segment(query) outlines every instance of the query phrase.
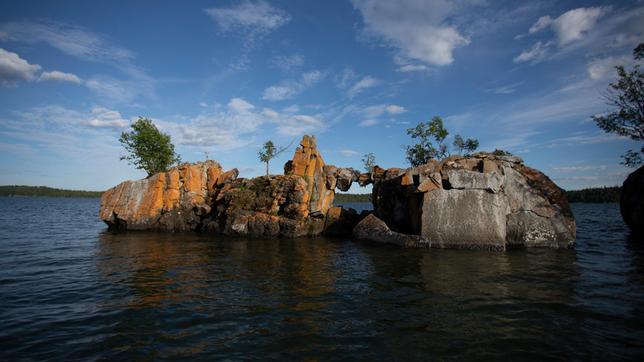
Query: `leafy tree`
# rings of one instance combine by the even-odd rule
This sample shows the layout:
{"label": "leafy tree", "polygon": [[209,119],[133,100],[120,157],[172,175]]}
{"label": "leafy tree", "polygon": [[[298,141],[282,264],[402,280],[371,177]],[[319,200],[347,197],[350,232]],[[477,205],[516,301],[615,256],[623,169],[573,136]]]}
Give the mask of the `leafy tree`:
{"label": "leafy tree", "polygon": [[[605,115],[594,116],[593,119],[601,129],[607,132],[629,137],[634,140],[644,140],[644,73],[640,71],[640,65],[636,64],[630,72],[622,66],[615,67],[618,75],[618,80],[614,83],[610,83],[608,91],[605,97],[608,104],[617,108],[617,110]],[[644,144],[639,151],[629,150],[626,154],[622,155],[623,160],[622,164],[630,167],[634,167],[644,162]],[[640,43],[633,51],[633,56],[636,61],[641,61],[644,57],[644,43]]]}
{"label": "leafy tree", "polygon": [[122,160],[127,160],[129,164],[135,165],[137,169],[141,169],[147,172],[148,177],[160,172],[165,172],[172,165],[181,161],[179,155],[175,153],[174,146],[171,142],[170,136],[159,131],[150,119],[141,117],[131,125],[132,131],[128,132],[122,132],[119,140],[129,154],[120,158]]}
{"label": "leafy tree", "polygon": [[267,179],[269,176],[269,164],[271,160],[275,157],[288,149],[292,145],[293,141],[287,146],[279,149],[278,150],[272,141],[271,139],[264,143],[263,148],[258,152],[258,156],[261,162],[266,163],[266,173]]}
{"label": "leafy tree", "polygon": [[371,171],[375,165],[376,156],[372,153],[367,153],[369,154],[365,154],[363,159],[362,160],[366,172],[371,172]]}
{"label": "leafy tree", "polygon": [[[443,122],[442,117],[434,116],[431,121],[426,123],[422,122],[418,124],[415,128],[408,128],[406,133],[414,139],[418,139],[418,143],[411,146],[407,146],[406,151],[406,157],[412,166],[418,166],[426,163],[432,159],[439,158],[444,158],[448,153],[447,147],[444,142],[449,133],[443,126]],[[433,141],[436,142],[435,146]]]}
{"label": "leafy tree", "polygon": [[464,155],[462,154],[468,155],[472,152],[477,149],[479,145],[479,140],[470,138],[464,140],[461,135],[457,134],[454,139],[453,145],[459,155]]}

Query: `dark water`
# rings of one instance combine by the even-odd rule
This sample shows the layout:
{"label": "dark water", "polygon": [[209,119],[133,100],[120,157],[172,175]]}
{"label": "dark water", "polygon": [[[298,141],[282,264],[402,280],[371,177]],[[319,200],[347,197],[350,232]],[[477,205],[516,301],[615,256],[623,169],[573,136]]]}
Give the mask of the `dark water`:
{"label": "dark water", "polygon": [[34,359],[40,360],[275,359],[354,359],[403,360],[412,359],[597,360],[636,359],[644,357],[644,247],[629,241],[616,205],[574,204],[578,223],[578,242],[576,250],[518,250],[505,253],[445,250],[403,250],[330,239],[276,240],[242,240],[194,234],[131,233],[115,235],[104,232],[104,225],[96,219],[98,199],[0,198],[0,360]]}

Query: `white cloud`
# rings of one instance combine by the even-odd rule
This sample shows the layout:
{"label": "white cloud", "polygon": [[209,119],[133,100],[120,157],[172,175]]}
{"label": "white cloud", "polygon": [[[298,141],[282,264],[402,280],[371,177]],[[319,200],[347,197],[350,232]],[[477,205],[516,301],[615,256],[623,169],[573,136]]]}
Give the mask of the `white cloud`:
{"label": "white cloud", "polygon": [[153,83],[136,80],[138,79],[126,80],[119,79],[109,76],[99,75],[91,78],[85,81],[84,84],[87,88],[110,101],[121,103],[126,103],[134,101],[137,97],[154,98],[155,94]]}
{"label": "white cloud", "polygon": [[233,98],[229,101],[228,105],[228,109],[229,108],[231,112],[238,114],[247,114],[256,107],[253,106],[253,105],[241,98]]}
{"label": "white cloud", "polygon": [[132,52],[123,48],[111,45],[101,37],[83,28],[69,24],[47,21],[39,22],[13,22],[0,25],[0,29],[8,34],[9,40],[31,43],[44,42],[61,51],[67,54],[88,60],[107,63],[111,62],[115,62],[123,64],[128,63],[134,57]]}
{"label": "white cloud", "polygon": [[82,80],[77,76],[75,74],[58,71],[45,71],[39,76],[39,81],[47,81],[68,82],[77,84],[81,84]]}
{"label": "white cloud", "polygon": [[428,67],[424,65],[420,64],[408,64],[401,66],[396,70],[399,72],[407,72],[424,71],[428,69]]}
{"label": "white cloud", "polygon": [[349,97],[353,97],[361,92],[366,89],[377,86],[380,82],[379,80],[371,76],[365,76],[360,80],[353,85],[348,91],[348,93]]}
{"label": "white cloud", "polygon": [[325,78],[326,74],[318,70],[314,70],[303,74],[298,81],[283,81],[275,85],[269,87],[264,90],[262,97],[262,99],[274,101],[280,101],[290,99],[316,84],[320,81]]}
{"label": "white cloud", "polygon": [[376,119],[366,119],[357,124],[361,127],[370,127],[376,125],[380,123],[380,121]]}
{"label": "white cloud", "polygon": [[514,63],[528,62],[529,61],[533,62],[537,62],[543,59],[547,55],[549,47],[551,43],[549,42],[544,44],[540,41],[533,45],[533,47],[528,50],[524,50],[523,52],[513,59]]}
{"label": "white cloud", "polygon": [[275,111],[271,109],[267,108],[264,108],[262,112],[262,115],[270,119],[277,119],[279,116],[279,114]]}
{"label": "white cloud", "polygon": [[124,119],[118,111],[111,110],[100,106],[96,106],[91,109],[91,117],[83,123],[89,126],[99,128],[105,128],[122,129],[128,127],[130,123],[128,120]]}
{"label": "white cloud", "polygon": [[346,157],[351,157],[359,155],[360,153],[356,151],[348,149],[342,149],[338,151],[340,152],[339,153]]}
{"label": "white cloud", "polygon": [[341,76],[336,78],[337,85],[338,87],[343,89],[348,87],[353,81],[357,76],[357,75],[353,69],[347,67],[343,71]]}
{"label": "white cloud", "polygon": [[287,56],[282,55],[273,57],[271,60],[272,65],[284,71],[290,71],[296,69],[300,67],[304,64],[304,57],[299,54],[295,54]]}
{"label": "white cloud", "polygon": [[392,104],[386,107],[387,112],[392,115],[405,113],[407,111],[404,107]]}
{"label": "white cloud", "polygon": [[578,165],[576,166],[564,166],[554,167],[554,170],[564,173],[580,172],[587,171],[597,171],[606,170],[608,166],[604,165]]}
{"label": "white cloud", "polygon": [[632,65],[633,61],[631,57],[623,56],[621,57],[611,57],[595,59],[590,62],[587,67],[587,71],[589,76],[591,80],[605,80],[616,77],[616,73],[615,66],[621,65],[628,67]]}
{"label": "white cloud", "polygon": [[[529,28],[529,35],[543,30],[549,28],[554,32],[557,37],[559,46],[562,47],[583,38],[585,34],[595,26],[600,16],[606,13],[609,8],[599,7],[592,7],[588,8],[579,8],[567,11],[554,19],[549,16],[542,16]],[[521,38],[522,36],[516,37]]]}
{"label": "white cloud", "polygon": [[360,12],[363,18],[365,34],[381,40],[387,45],[397,49],[399,58],[420,61],[428,65],[441,66],[451,64],[453,60],[453,53],[456,48],[469,44],[470,40],[464,36],[453,26],[449,26],[449,19],[458,9],[461,2],[442,0],[408,0],[400,1],[378,0],[352,0],[353,4]]}
{"label": "white cloud", "polygon": [[4,49],[0,48],[0,84],[5,85],[9,85],[14,83],[17,81],[33,81],[36,77],[36,73],[40,71],[41,67],[38,65],[29,63],[17,54],[12,52],[7,51]]}
{"label": "white cloud", "polygon": [[537,32],[551,25],[553,21],[551,17],[549,16],[543,16],[538,19],[536,23],[532,25],[528,32],[531,34]]}
{"label": "white cloud", "polygon": [[284,25],[290,21],[291,16],[283,10],[276,8],[264,1],[257,1],[253,2],[248,0],[237,3],[230,7],[216,7],[205,9],[206,14],[216,23],[221,30],[226,32],[239,30],[244,32],[248,32],[252,34],[265,33],[272,31]]}
{"label": "white cloud", "polygon": [[582,38],[583,34],[592,28],[596,23],[598,19],[605,11],[605,9],[598,7],[593,7],[589,8],[580,8],[568,11],[560,16],[552,22],[552,29],[557,34],[559,42],[562,46],[571,42]]}
{"label": "white cloud", "polygon": [[295,136],[311,133],[315,131],[319,131],[325,128],[324,123],[319,119],[315,117],[307,115],[296,115],[288,117],[279,120],[278,125],[278,131],[284,135]]}

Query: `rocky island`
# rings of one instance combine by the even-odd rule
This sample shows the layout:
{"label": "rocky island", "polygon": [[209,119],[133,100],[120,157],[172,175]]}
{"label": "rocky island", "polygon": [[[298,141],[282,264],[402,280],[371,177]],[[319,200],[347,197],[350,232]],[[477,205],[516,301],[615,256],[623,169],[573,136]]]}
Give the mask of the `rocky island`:
{"label": "rocky island", "polygon": [[[526,166],[519,157],[480,152],[469,156],[453,156],[406,169],[373,167],[371,172],[362,173],[352,168],[343,168],[325,164],[313,136],[304,136],[291,159],[284,165],[284,175],[263,176],[250,179],[239,178],[237,169],[225,171],[216,161],[185,163],[142,180],[124,182],[106,191],[101,198],[100,217],[113,230],[199,231],[218,234],[254,237],[296,237],[326,235],[352,235],[356,239],[414,247],[507,249],[513,247],[536,247],[567,248],[575,245],[575,221],[563,191],[541,172]],[[347,191],[354,181],[363,186],[372,184],[373,212],[358,213],[354,210],[333,205],[335,190]]]}

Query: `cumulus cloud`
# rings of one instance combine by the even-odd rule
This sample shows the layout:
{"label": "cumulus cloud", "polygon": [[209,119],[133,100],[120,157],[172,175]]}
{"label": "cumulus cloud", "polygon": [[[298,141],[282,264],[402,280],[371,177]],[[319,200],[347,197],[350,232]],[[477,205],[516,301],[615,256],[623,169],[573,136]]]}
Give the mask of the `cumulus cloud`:
{"label": "cumulus cloud", "polygon": [[77,76],[75,74],[58,71],[45,71],[39,76],[39,81],[47,81],[68,82],[77,84],[81,84],[82,80]]}
{"label": "cumulus cloud", "polygon": [[308,72],[301,75],[300,79],[293,81],[283,81],[275,85],[269,87],[264,90],[262,97],[262,99],[274,101],[278,101],[290,99],[316,84],[320,81],[325,78],[326,74],[318,70],[313,70],[315,71]]}
{"label": "cumulus cloud", "polygon": [[270,32],[284,25],[290,21],[291,17],[288,13],[271,5],[264,1],[242,1],[230,7],[215,7],[205,9],[206,14],[216,23],[221,30],[225,32],[236,31],[248,32],[253,34]]}
{"label": "cumulus cloud", "polygon": [[365,76],[357,82],[349,89],[347,93],[348,93],[349,97],[353,97],[366,89],[377,86],[380,82],[379,80],[371,76]]}
{"label": "cumulus cloud", "polygon": [[0,48],[0,84],[5,85],[10,85],[18,81],[30,81],[36,79],[36,73],[40,71],[41,67],[35,64],[31,64],[22,58],[17,54]]}
{"label": "cumulus cloud", "polygon": [[121,116],[120,112],[112,110],[99,106],[96,106],[91,109],[91,117],[85,121],[83,123],[91,127],[100,128],[104,128],[121,129],[125,128],[129,126],[130,122]]}
{"label": "cumulus cloud", "polygon": [[404,107],[397,105],[391,104],[386,107],[386,111],[390,114],[394,115],[403,113],[407,111]]}
{"label": "cumulus cloud", "polygon": [[456,48],[469,44],[470,40],[459,32],[455,26],[449,25],[449,17],[457,11],[461,2],[442,0],[408,0],[400,1],[378,0],[352,0],[354,7],[358,9],[363,19],[365,34],[380,40],[386,45],[397,50],[399,58],[411,61],[419,61],[431,66],[442,66],[451,64],[454,60],[453,53]]}
{"label": "cumulus cloud", "polygon": [[182,120],[176,121],[158,120],[158,123],[163,130],[171,134],[178,144],[186,146],[203,147],[213,147],[220,150],[228,150],[240,148],[255,142],[255,138],[269,126],[273,126],[279,134],[290,136],[299,136],[306,133],[318,132],[326,128],[325,123],[316,115],[307,115],[298,113],[299,109],[293,108],[279,112],[269,108],[260,109],[243,98],[232,98],[225,108],[210,112],[204,112],[186,122]]}
{"label": "cumulus cloud", "polygon": [[[599,18],[608,11],[608,8],[600,7],[591,7],[587,8],[579,8],[567,11],[554,19],[549,16],[542,16],[529,28],[529,35],[550,28],[557,38],[557,45],[561,48],[570,44],[583,38],[587,32],[594,28]],[[535,63],[545,58],[551,46],[554,46],[553,41],[543,43],[540,41],[533,45],[529,50],[524,50],[521,54],[514,58],[515,63],[530,61]]]}

